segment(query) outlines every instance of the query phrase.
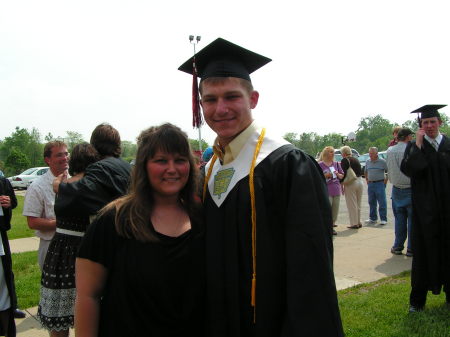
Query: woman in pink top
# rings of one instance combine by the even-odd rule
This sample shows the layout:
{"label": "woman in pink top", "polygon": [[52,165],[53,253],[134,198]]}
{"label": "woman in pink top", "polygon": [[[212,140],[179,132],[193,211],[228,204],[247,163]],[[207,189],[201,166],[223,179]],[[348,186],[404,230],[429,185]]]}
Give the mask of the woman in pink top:
{"label": "woman in pink top", "polygon": [[[319,165],[321,167],[325,177],[327,185],[329,198],[331,205],[332,209],[332,213],[333,227],[338,226],[335,224],[339,212],[339,208],[340,198],[342,190],[340,182],[344,175],[344,173],[339,162],[334,161],[334,153],[335,149],[331,146],[326,146],[321,153]],[[333,228],[333,235],[337,234]]]}

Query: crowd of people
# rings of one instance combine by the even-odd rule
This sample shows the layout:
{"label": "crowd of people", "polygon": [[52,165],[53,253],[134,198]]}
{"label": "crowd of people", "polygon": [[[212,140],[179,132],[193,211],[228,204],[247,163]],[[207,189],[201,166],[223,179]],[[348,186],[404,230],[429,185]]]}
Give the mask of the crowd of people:
{"label": "crowd of people", "polygon": [[[206,165],[199,167],[194,158],[186,134],[178,127],[168,123],[146,129],[138,136],[138,150],[133,168],[120,158],[120,135],[110,124],[101,124],[94,129],[89,143],[76,145],[70,157],[64,142],[50,142],[45,147],[44,158],[50,169],[47,174],[32,184],[26,194],[23,213],[40,239],[39,262],[42,273],[38,317],[51,336],[67,336],[73,326],[78,336],[199,336],[218,337],[255,336],[344,336],[333,271],[333,235],[339,209],[340,195],[344,194],[349,213],[349,229],[361,229],[362,168],[348,146],[341,148],[343,158],[340,163],[334,161],[334,147],[325,147],[320,162],[258,125],[251,114],[258,104],[259,94],[253,87],[250,74],[268,63],[269,59],[222,39],[217,39],[195,55],[195,65],[191,58],[178,69],[201,78],[198,90],[205,120],[217,136]],[[439,294],[442,285],[449,296],[448,239],[449,228],[448,199],[444,192],[450,177],[435,169],[449,164],[450,143],[445,136],[437,136],[441,144],[438,151],[431,147],[427,127],[437,127],[422,116],[424,127],[416,137],[416,143],[408,143],[401,169],[411,180],[414,225],[412,235],[413,265],[411,303],[411,311],[424,309],[427,289]],[[7,336],[16,335],[12,313],[15,301],[8,249],[4,249],[0,279],[0,327]],[[386,167],[377,163],[377,148],[371,148],[371,163],[364,172],[367,183],[374,190],[369,221],[377,221],[377,204],[382,225],[387,219],[380,189],[386,186]],[[415,196],[415,190],[435,194],[441,216],[420,208],[426,201]],[[2,192],[1,230],[8,228],[11,210],[17,204],[13,195],[5,199]],[[429,227],[448,236],[426,236]],[[393,244],[395,253],[404,246],[399,233],[399,241]],[[438,171],[440,189],[432,184]],[[403,210],[399,196],[396,200],[399,215]]]}

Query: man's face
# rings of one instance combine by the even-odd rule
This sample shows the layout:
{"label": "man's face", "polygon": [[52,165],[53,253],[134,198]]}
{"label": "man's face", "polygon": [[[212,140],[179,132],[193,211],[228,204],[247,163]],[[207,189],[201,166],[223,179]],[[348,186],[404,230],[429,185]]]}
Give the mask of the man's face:
{"label": "man's face", "polygon": [[58,146],[60,147],[53,147],[51,150],[51,154],[49,157],[45,157],[44,159],[47,164],[54,175],[56,176],[62,173],[69,168],[68,167],[69,154],[67,150],[67,147],[63,146]]}
{"label": "man's face", "polygon": [[431,117],[429,118],[424,118],[420,121],[422,121],[422,127],[425,132],[426,135],[431,138],[436,138],[439,132],[439,128],[443,122],[438,119],[438,117]]}
{"label": "man's face", "polygon": [[217,83],[206,82],[202,83],[202,97],[201,102],[206,123],[218,136],[221,146],[225,146],[250,125],[253,120],[251,110],[256,107],[258,101],[259,95],[257,91],[253,91],[250,93],[245,89],[237,78],[226,78],[222,81]]}
{"label": "man's face", "polygon": [[369,151],[369,156],[372,162],[373,161],[374,161],[378,159],[378,152],[374,151]]}

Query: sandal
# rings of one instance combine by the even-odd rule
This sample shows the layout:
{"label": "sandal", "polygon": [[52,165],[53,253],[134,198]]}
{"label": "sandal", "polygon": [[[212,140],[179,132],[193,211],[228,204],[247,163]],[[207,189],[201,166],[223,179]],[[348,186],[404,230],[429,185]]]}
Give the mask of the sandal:
{"label": "sandal", "polygon": [[352,225],[346,227],[348,228],[353,229],[358,229],[362,227],[362,225],[358,225],[360,224],[356,225]]}

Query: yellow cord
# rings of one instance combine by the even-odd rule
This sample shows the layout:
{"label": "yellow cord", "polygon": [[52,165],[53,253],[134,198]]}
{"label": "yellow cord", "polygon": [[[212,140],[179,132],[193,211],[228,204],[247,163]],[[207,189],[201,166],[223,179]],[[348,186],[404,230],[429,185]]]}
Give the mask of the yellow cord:
{"label": "yellow cord", "polygon": [[253,308],[253,322],[256,323],[256,206],[255,202],[254,179],[254,170],[257,158],[264,139],[265,133],[265,128],[263,128],[258,140],[254,153],[249,174],[249,185],[251,201],[251,209],[252,231],[252,266],[253,270],[252,277],[251,300],[251,304]]}
{"label": "yellow cord", "polygon": [[[251,305],[253,308],[253,322],[256,323],[256,309],[255,311],[256,303],[256,206],[254,186],[254,170],[256,163],[257,158],[261,148],[265,135],[266,130],[267,129],[263,128],[255,148],[249,174],[249,186],[251,202],[251,209],[252,231],[252,275],[251,298]],[[203,189],[203,203],[205,199],[208,182],[210,178],[214,164],[218,157],[214,154],[204,182]]]}

